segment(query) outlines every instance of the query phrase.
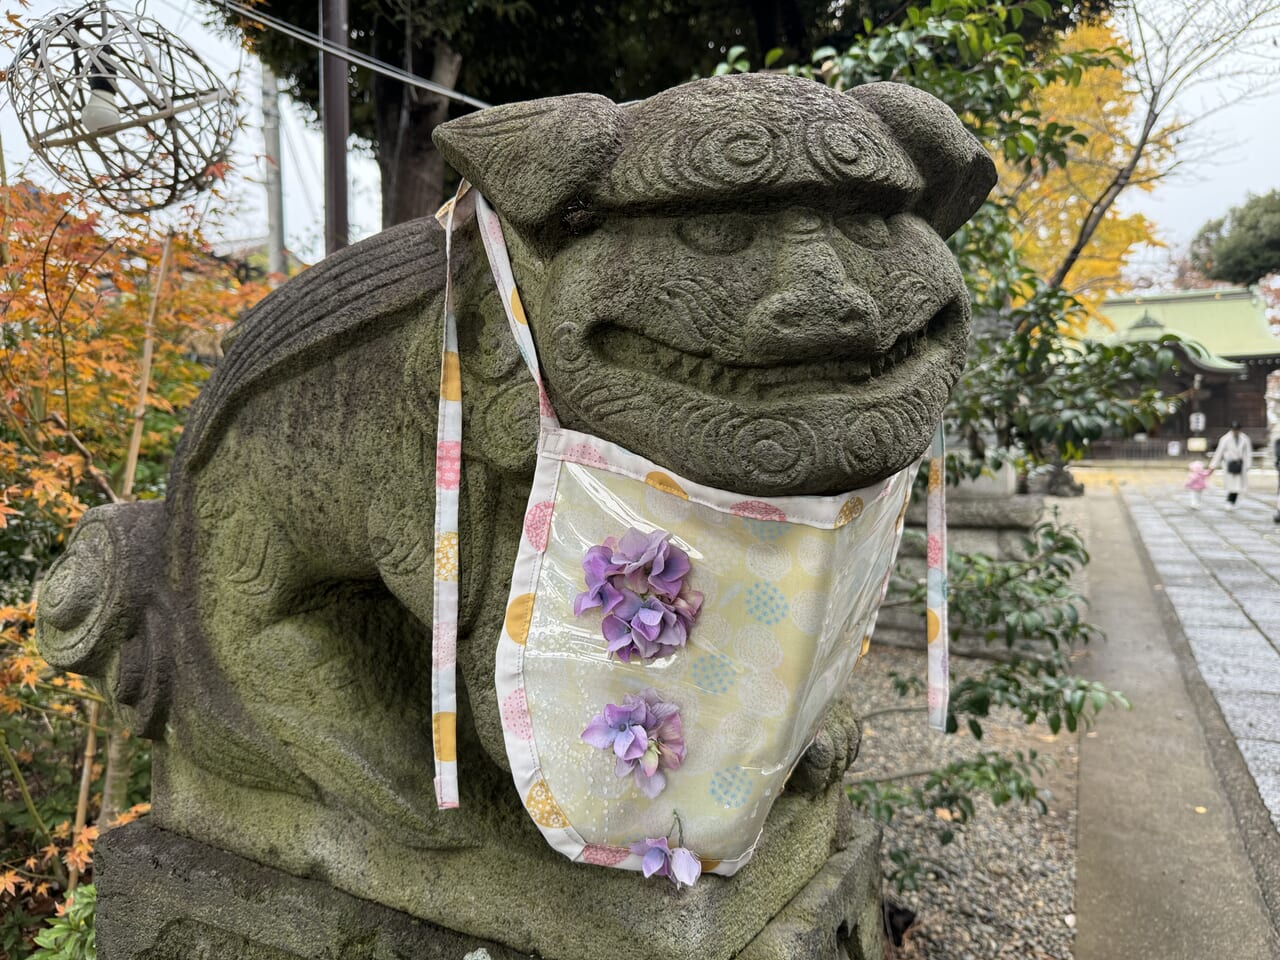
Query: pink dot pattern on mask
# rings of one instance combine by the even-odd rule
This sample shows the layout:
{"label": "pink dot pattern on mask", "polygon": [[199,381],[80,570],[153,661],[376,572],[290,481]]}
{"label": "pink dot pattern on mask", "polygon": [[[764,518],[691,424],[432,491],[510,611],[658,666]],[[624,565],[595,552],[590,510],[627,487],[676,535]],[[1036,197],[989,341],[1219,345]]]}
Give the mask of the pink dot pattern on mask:
{"label": "pink dot pattern on mask", "polygon": [[942,549],[940,541],[936,536],[930,535],[927,539],[927,566],[930,568],[937,568],[941,566],[942,560]]}
{"label": "pink dot pattern on mask", "polygon": [[524,535],[529,544],[540,553],[546,549],[548,542],[550,530],[550,525],[554,504],[550,501],[545,501],[536,504],[529,508],[524,523]]}
{"label": "pink dot pattern on mask", "polygon": [[596,468],[605,468],[609,465],[601,453],[589,444],[583,443],[578,443],[566,449],[563,455],[565,460]]}
{"label": "pink dot pattern on mask", "polygon": [[532,736],[531,722],[524,690],[519,688],[505,698],[501,705],[501,712],[504,728],[511,734],[521,740],[529,740]]}
{"label": "pink dot pattern on mask", "polygon": [[488,234],[491,241],[497,244],[503,244],[505,247],[505,241],[500,223],[496,217],[491,218],[479,218],[482,225]]}
{"label": "pink dot pattern on mask", "polygon": [[628,857],[630,852],[627,848],[604,845],[589,844],[583,849],[582,860],[589,864],[611,867],[620,863]]}
{"label": "pink dot pattern on mask", "polygon": [[458,489],[460,482],[461,450],[461,441],[440,441],[437,446],[436,469],[436,485],[438,489]]}
{"label": "pink dot pattern on mask", "polygon": [[758,500],[745,500],[732,505],[729,511],[736,516],[759,520],[786,521],[786,513],[774,505]]}
{"label": "pink dot pattern on mask", "polygon": [[433,668],[439,669],[451,666],[456,663],[456,647],[457,635],[456,624],[437,623],[433,628],[432,658]]}

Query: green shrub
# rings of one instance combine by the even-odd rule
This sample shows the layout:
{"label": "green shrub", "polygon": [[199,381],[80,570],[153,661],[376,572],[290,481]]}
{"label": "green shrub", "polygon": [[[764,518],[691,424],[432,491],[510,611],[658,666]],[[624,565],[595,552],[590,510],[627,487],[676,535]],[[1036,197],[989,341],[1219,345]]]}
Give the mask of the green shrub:
{"label": "green shrub", "polygon": [[39,948],[31,955],[31,960],[96,960],[94,918],[96,891],[94,885],[85,885],[78,888],[68,900],[70,904],[62,915],[49,920],[47,928],[36,935],[35,940]]}

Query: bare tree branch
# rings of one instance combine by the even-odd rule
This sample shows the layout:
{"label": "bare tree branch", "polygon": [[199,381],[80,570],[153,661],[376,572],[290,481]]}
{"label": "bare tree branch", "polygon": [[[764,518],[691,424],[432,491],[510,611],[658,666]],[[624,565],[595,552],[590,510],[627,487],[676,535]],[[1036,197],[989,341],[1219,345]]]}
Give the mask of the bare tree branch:
{"label": "bare tree branch", "polygon": [[[1177,0],[1161,4],[1153,0],[1132,0],[1121,15],[1135,54],[1131,77],[1145,106],[1139,130],[1111,180],[1091,204],[1068,251],[1052,275],[1050,284],[1062,286],[1116,201],[1129,187],[1154,183],[1171,173],[1177,162],[1166,164],[1158,174],[1137,175],[1138,167],[1156,142],[1175,143],[1195,126],[1230,103],[1265,93],[1280,79],[1280,66],[1272,51],[1280,36],[1280,0]],[[1186,102],[1190,91],[1211,85],[1219,89],[1214,105],[1190,115],[1173,116],[1192,106]],[[1235,81],[1236,90],[1222,90],[1226,81]]]}

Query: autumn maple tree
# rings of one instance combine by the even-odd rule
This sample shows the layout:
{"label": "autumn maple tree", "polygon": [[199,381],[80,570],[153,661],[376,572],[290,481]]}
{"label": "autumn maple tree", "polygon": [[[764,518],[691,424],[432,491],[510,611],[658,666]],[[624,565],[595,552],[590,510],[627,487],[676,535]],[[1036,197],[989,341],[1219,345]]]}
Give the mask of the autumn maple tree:
{"label": "autumn maple tree", "polygon": [[[1114,204],[1106,205],[1088,242],[1069,263],[1064,263],[1091,211],[1132,156],[1134,129],[1141,118],[1138,91],[1126,79],[1126,64],[1132,54],[1111,23],[1082,24],[1064,36],[1057,48],[1058,55],[1078,55],[1093,50],[1111,51],[1112,62],[1094,62],[1089,71],[1087,84],[1060,79],[1035,92],[1029,102],[1047,121],[1070,126],[1082,136],[1067,142],[1063,162],[1041,167],[1011,163],[999,155],[1000,195],[1016,218],[1016,248],[1023,262],[1040,277],[1050,277],[1062,270],[1061,287],[1093,315],[1105,296],[1128,288],[1123,272],[1132,254],[1143,245],[1159,245],[1152,223],[1140,213],[1127,211]],[[1132,189],[1147,191],[1168,172],[1177,126],[1171,123],[1152,131],[1127,182]]]}
{"label": "autumn maple tree", "polygon": [[[40,580],[63,547],[74,524],[90,506],[126,497],[122,482],[139,393],[141,346],[155,288],[163,236],[146,218],[107,217],[68,194],[51,192],[25,180],[0,188],[0,913],[0,956],[25,957],[31,922],[56,910],[70,878],[91,868],[93,840],[106,825],[98,814],[104,806],[119,812],[147,796],[147,758],[123,750],[115,797],[104,779],[106,762],[100,751],[87,756],[85,737],[91,726],[104,746],[127,736],[119,718],[108,716],[101,698],[81,677],[57,674],[41,659],[33,641],[34,606]],[[220,332],[267,290],[264,284],[239,282],[232,264],[211,255],[197,234],[174,234],[170,269],[154,314],[153,352],[132,495],[162,496],[169,458],[181,432],[185,412],[206,377]],[[77,830],[73,823],[84,763],[89,763],[90,823]]]}

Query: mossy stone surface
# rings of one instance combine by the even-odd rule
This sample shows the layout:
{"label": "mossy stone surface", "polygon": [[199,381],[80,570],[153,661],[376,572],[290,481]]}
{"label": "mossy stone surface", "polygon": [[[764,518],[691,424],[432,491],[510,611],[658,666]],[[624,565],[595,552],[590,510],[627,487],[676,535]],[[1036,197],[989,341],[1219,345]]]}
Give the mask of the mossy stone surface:
{"label": "mossy stone surface", "polygon": [[[430,876],[471,901],[448,927],[344,893],[327,876],[310,879],[260,864],[140,820],[103,836],[97,849],[99,910],[97,920],[99,955],[105,960],[441,960],[459,960],[483,949],[491,960],[603,960],[621,957],[637,960],[796,960],[880,960],[878,828],[864,821],[850,825],[842,796],[826,795],[817,803],[791,804],[760,857],[733,879],[710,877],[680,895],[667,885],[640,884],[621,871],[597,871],[586,888],[579,882],[583,871],[562,858],[538,867],[533,861],[553,853],[516,850],[503,866],[491,857],[461,860],[443,878],[404,859],[403,888]],[[828,837],[834,828],[842,849],[831,850]]]}

